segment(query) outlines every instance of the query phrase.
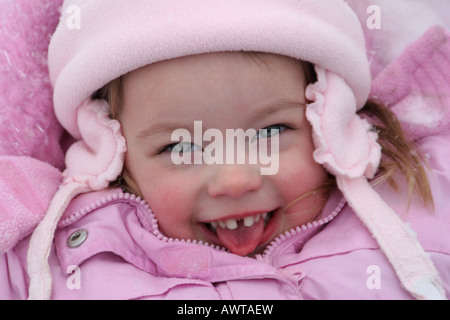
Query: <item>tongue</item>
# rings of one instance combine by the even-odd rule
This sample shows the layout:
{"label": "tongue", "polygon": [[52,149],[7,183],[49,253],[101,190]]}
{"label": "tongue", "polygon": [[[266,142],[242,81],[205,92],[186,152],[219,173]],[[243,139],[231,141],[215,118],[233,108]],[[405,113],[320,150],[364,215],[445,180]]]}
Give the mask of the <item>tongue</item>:
{"label": "tongue", "polygon": [[229,249],[233,253],[239,255],[244,256],[254,251],[260,242],[264,229],[264,223],[263,219],[259,219],[258,223],[254,223],[251,227],[245,227],[242,220],[238,221],[238,227],[233,230],[226,228],[217,227],[216,230],[218,236],[223,245]]}

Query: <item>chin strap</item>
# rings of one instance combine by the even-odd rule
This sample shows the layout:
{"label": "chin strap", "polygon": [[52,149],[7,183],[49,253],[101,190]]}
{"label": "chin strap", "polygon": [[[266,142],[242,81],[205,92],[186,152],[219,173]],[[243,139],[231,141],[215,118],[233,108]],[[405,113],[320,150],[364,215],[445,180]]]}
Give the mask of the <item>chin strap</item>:
{"label": "chin strap", "polygon": [[338,186],[357,215],[375,238],[394,269],[404,288],[413,295],[416,299],[446,300],[445,293],[437,271],[432,262],[421,246],[411,229],[405,225],[399,217],[383,200],[364,177],[351,179],[340,176],[337,179]]}
{"label": "chin strap", "polygon": [[31,237],[27,256],[28,274],[30,278],[29,295],[28,300],[47,300],[51,298],[52,284],[52,279],[50,269],[48,264],[48,260],[51,249],[55,231],[59,220],[72,199],[78,194],[89,191],[89,187],[82,183],[76,183],[72,182],[61,187],[55,195],[44,218],[35,229]]}

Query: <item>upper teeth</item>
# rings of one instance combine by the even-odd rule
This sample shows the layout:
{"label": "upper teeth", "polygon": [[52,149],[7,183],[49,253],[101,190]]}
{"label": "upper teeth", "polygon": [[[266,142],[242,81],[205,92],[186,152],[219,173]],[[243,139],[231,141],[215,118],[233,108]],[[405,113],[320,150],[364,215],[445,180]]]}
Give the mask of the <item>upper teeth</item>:
{"label": "upper teeth", "polygon": [[210,223],[215,230],[219,225],[222,228],[227,228],[231,230],[233,230],[237,229],[239,220],[243,220],[244,226],[246,227],[250,227],[255,223],[259,221],[262,216],[263,221],[266,217],[268,213],[262,213],[264,214],[260,214],[253,216],[249,216],[244,218],[238,219],[231,219],[216,221],[210,222]]}

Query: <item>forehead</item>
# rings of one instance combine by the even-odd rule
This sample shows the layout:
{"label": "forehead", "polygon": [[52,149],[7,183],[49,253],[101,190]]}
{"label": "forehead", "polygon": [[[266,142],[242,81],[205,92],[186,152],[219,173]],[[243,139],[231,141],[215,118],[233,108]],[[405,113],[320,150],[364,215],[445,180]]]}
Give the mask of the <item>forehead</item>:
{"label": "forehead", "polygon": [[126,112],[134,112],[136,116],[143,116],[143,113],[157,117],[174,116],[174,112],[185,114],[193,118],[205,117],[209,115],[218,115],[227,111],[243,111],[283,99],[288,100],[303,100],[304,90],[306,83],[302,65],[299,61],[286,57],[273,54],[259,53],[211,53],[185,57],[156,63],[137,70],[125,76],[123,85],[124,107]]}

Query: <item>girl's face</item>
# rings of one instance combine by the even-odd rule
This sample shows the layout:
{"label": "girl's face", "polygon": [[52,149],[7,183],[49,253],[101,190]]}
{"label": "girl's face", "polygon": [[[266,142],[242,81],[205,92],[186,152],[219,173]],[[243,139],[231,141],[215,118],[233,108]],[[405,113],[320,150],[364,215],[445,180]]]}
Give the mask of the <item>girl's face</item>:
{"label": "girl's face", "polygon": [[[165,61],[150,65],[128,74],[123,81],[123,104],[120,119],[128,147],[125,163],[128,172],[157,217],[161,231],[168,237],[182,239],[195,239],[226,247],[232,252],[241,255],[258,253],[279,234],[315,219],[320,212],[320,204],[325,200],[316,195],[307,197],[290,205],[298,197],[322,185],[328,176],[323,168],[312,159],[313,147],[310,126],[305,117],[305,93],[306,82],[303,67],[297,60],[270,54],[262,54],[256,57],[240,53],[211,53]],[[194,140],[194,121],[201,121],[203,132],[211,128],[226,138],[226,130],[268,129],[268,134],[257,134],[251,140],[272,143],[272,151],[278,150],[279,167],[276,174],[261,175],[262,164],[248,161],[244,164],[239,164],[235,161],[226,161],[222,164],[174,164],[171,155],[189,155],[194,159],[201,159],[205,149],[212,141],[205,141],[199,146],[198,141],[170,140],[175,129],[187,129]],[[221,151],[225,154],[231,150],[227,144]]]}

